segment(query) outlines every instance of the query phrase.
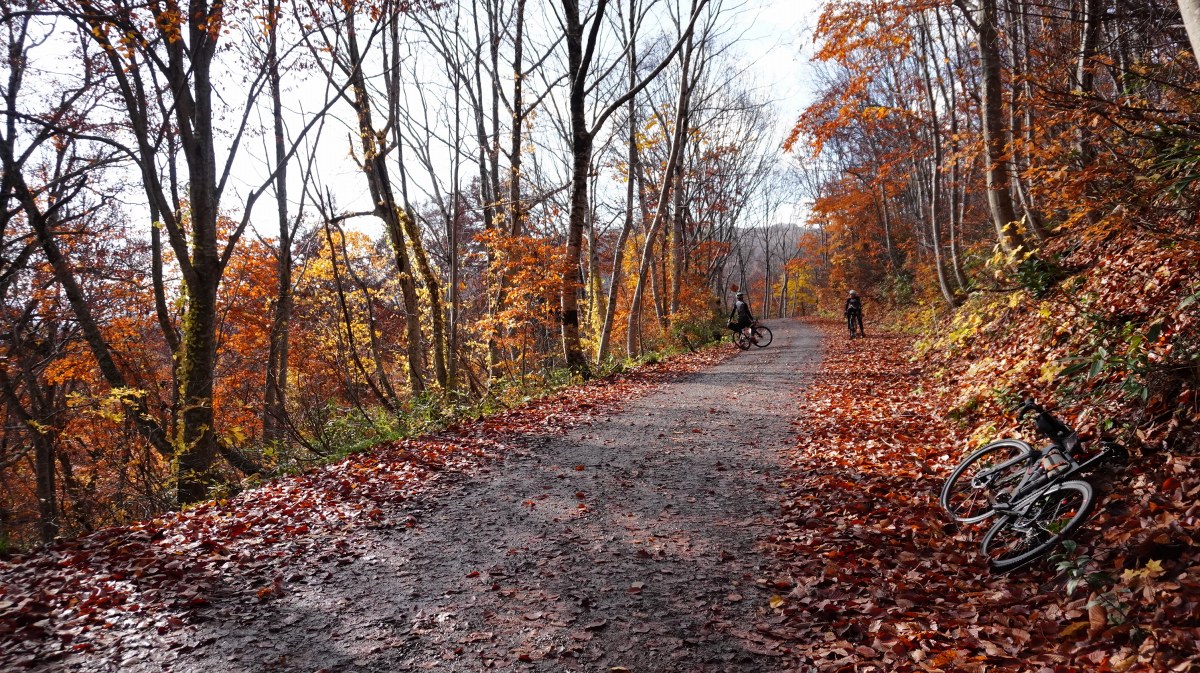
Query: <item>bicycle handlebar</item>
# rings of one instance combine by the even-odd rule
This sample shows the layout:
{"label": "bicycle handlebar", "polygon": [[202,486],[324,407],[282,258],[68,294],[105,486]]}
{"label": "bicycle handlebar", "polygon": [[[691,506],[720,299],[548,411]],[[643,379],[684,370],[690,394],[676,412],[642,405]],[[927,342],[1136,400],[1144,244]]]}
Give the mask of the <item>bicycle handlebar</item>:
{"label": "bicycle handlebar", "polygon": [[1045,409],[1036,403],[1032,397],[1025,397],[1015,408],[1019,420],[1031,411],[1039,413],[1047,413]]}
{"label": "bicycle handlebar", "polygon": [[1016,409],[1018,420],[1022,419],[1028,412],[1036,412],[1035,426],[1039,433],[1049,439],[1057,445],[1063,446],[1075,433],[1072,428],[1034,401],[1033,397],[1025,397]]}

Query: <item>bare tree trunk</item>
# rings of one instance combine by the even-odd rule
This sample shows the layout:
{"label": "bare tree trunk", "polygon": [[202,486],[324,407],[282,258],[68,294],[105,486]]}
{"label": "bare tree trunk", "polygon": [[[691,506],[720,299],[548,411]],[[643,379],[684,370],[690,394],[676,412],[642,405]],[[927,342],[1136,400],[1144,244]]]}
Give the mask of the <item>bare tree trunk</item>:
{"label": "bare tree trunk", "polygon": [[268,0],[268,41],[267,65],[273,120],[275,159],[276,163],[275,192],[279,234],[277,260],[277,287],[270,333],[262,418],[263,442],[268,444],[280,441],[283,435],[287,399],[289,328],[292,309],[292,242],[287,199],[287,154],[284,137],[285,131],[282,112],[281,78],[278,51],[279,8],[276,0]]}
{"label": "bare tree trunk", "polygon": [[[1073,75],[1072,92],[1082,104],[1088,105],[1088,99],[1092,96],[1094,87],[1094,75],[1092,69],[1092,60],[1095,55],[1099,41],[1104,11],[1104,0],[1083,0],[1081,8],[1083,12],[1082,24],[1076,58],[1076,66]],[[1091,130],[1083,123],[1075,127],[1074,153],[1077,158],[1077,170],[1085,171],[1095,162],[1095,150],[1093,146]],[[1085,199],[1084,207],[1089,220],[1096,218],[1090,199]],[[1085,184],[1084,195],[1091,197],[1095,197],[1095,188],[1092,180]]]}
{"label": "bare tree trunk", "polygon": [[1026,243],[1017,228],[1017,217],[1010,189],[1009,162],[1006,152],[1003,107],[1003,91],[1001,55],[999,44],[997,0],[982,0],[973,20],[963,1],[959,0],[977,32],[981,75],[981,116],[986,166],[985,175],[988,202],[997,238],[1003,249],[1010,252],[1026,249]]}
{"label": "bare tree trunk", "polygon": [[423,353],[416,286],[405,238],[407,215],[396,201],[389,175],[386,154],[372,120],[371,106],[363,70],[363,59],[358,46],[354,13],[347,12],[346,35],[349,61],[346,68],[351,81],[352,103],[357,116],[362,147],[362,169],[367,180],[374,206],[374,212],[385,224],[397,266],[403,301],[406,311],[406,326],[409,385],[414,395],[424,392],[425,384],[422,372]]}
{"label": "bare tree trunk", "polygon": [[959,302],[948,282],[942,257],[940,223],[938,210],[941,199],[941,172],[943,153],[940,121],[932,77],[928,66],[932,59],[931,44],[932,39],[926,23],[922,20],[921,24],[922,70],[921,74],[930,115],[929,140],[933,150],[933,155],[928,178],[930,184],[928,208],[931,243],[934,256],[934,263],[940,291],[950,307],[957,306]]}
{"label": "bare tree trunk", "polygon": [[578,297],[579,289],[579,263],[582,251],[582,237],[589,205],[587,189],[593,149],[594,138],[587,124],[586,110],[587,76],[593,54],[595,34],[603,17],[606,0],[599,0],[593,18],[593,36],[585,47],[578,0],[562,0],[566,18],[566,40],[568,48],[568,66],[571,76],[569,100],[572,160],[572,172],[567,242],[560,294],[562,347],[567,366],[573,371],[586,377],[591,374],[582,350],[579,329]]}
{"label": "bare tree trunk", "polygon": [[[631,97],[628,103],[627,136],[627,183],[624,221],[614,250],[613,269],[610,279],[604,322],[601,329],[596,362],[602,362],[608,355],[610,338],[618,300],[626,244],[633,224],[635,189],[636,180],[641,171],[637,140],[637,110],[635,97]],[[634,9],[634,0],[630,0],[629,22],[627,38],[628,60],[628,85],[631,90],[636,84],[636,13]]]}
{"label": "bare tree trunk", "polygon": [[630,306],[627,344],[633,345],[635,330],[640,329],[641,306],[648,268],[653,257],[653,247],[658,231],[662,225],[671,193],[672,179],[680,160],[687,137],[687,112],[690,93],[690,83],[689,79],[692,50],[691,40],[689,38],[683,52],[679,93],[676,106],[677,117],[666,167],[654,216],[644,241],[639,265],[638,276]]}
{"label": "bare tree trunk", "polygon": [[1178,0],[1179,7],[1192,49],[1194,58],[1200,66],[1200,0]]}
{"label": "bare tree trunk", "polygon": [[[681,151],[680,159],[671,178],[674,182],[673,191],[673,205],[671,215],[670,250],[670,271],[669,306],[667,312],[668,322],[672,321],[680,306],[680,295],[685,265],[684,260],[684,199],[683,176],[685,146]],[[681,117],[680,123],[689,124],[687,117]]]}
{"label": "bare tree trunk", "polygon": [[579,272],[582,250],[582,237],[589,206],[587,189],[595,135],[612,113],[624,105],[659,74],[676,55],[686,40],[690,40],[695,22],[708,0],[693,0],[690,19],[684,32],[659,64],[637,85],[620,96],[600,113],[589,129],[586,108],[586,98],[589,88],[587,81],[608,0],[598,0],[591,15],[591,27],[585,44],[578,0],[562,0],[564,12],[570,86],[569,102],[572,161],[571,192],[566,251],[560,294],[563,351],[567,366],[580,375],[589,376],[590,371],[582,350],[579,329],[578,294],[580,285]]}
{"label": "bare tree trunk", "polygon": [[[405,202],[401,211],[397,215],[416,263],[416,267],[429,298],[432,339],[431,347],[435,379],[444,392],[448,387],[446,356],[445,313],[440,279],[430,263],[416,220],[413,216],[409,204]],[[392,50],[391,70],[398,79],[400,70],[400,42],[398,17],[391,16],[389,33]],[[398,106],[402,104],[399,86],[392,86],[388,92],[389,127],[397,126],[399,114]],[[387,191],[392,192],[389,184]]]}

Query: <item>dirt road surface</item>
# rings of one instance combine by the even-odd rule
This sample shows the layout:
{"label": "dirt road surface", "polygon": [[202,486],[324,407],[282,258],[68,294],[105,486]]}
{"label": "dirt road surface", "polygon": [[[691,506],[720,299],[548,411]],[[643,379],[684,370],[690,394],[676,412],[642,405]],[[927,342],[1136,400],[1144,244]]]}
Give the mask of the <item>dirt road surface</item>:
{"label": "dirt road surface", "polygon": [[775,321],[775,341],[629,402],[621,413],[600,417],[557,436],[529,437],[512,456],[449,478],[437,496],[403,504],[393,518],[413,525],[352,531],[349,543],[358,553],[353,559],[304,563],[288,576],[278,598],[263,602],[215,601],[199,614],[203,621],[164,635],[137,634],[113,648],[56,662],[51,670],[217,672],[295,671],[351,673],[429,671],[699,672],[787,670],[787,661],[758,643],[754,630],[768,614],[773,581],[755,547],[776,506],[778,451],[792,442],[795,402],[820,358],[820,336],[802,323]]}

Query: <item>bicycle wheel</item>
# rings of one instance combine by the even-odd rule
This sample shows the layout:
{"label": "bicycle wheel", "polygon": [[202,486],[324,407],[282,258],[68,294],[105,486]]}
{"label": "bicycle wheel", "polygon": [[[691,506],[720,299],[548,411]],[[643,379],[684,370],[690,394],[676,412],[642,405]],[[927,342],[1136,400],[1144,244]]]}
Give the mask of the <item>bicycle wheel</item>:
{"label": "bicycle wheel", "polygon": [[748,350],[751,344],[750,337],[740,330],[736,330],[732,336],[733,342],[740,350]]}
{"label": "bicycle wheel", "polygon": [[754,345],[760,348],[763,348],[769,345],[773,339],[773,335],[771,331],[767,326],[759,325],[752,329],[754,338],[753,341]]}
{"label": "bicycle wheel", "polygon": [[990,443],[971,454],[954,469],[945,482],[940,493],[939,502],[955,521],[962,523],[975,523],[992,516],[994,503],[998,495],[1016,485],[1022,478],[1026,463],[1025,459],[1033,450],[1027,443],[1017,440],[1006,439]]}
{"label": "bicycle wheel", "polygon": [[1067,537],[1085,521],[1092,507],[1094,496],[1092,487],[1086,481],[1071,480],[1054,485],[1017,505],[1018,513],[1007,515],[995,524],[985,535],[981,544],[981,552],[988,558],[991,569],[1002,572],[1015,569],[1030,563],[1049,551],[1063,539]]}

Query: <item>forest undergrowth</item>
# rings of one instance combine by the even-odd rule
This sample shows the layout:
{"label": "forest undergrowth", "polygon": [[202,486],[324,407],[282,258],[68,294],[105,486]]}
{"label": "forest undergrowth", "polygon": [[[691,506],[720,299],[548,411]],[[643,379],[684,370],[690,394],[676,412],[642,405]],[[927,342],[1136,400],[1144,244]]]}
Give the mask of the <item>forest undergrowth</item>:
{"label": "forest undergrowth", "polygon": [[[977,293],[963,306],[931,327],[913,311],[899,314],[906,328],[847,342],[841,324],[825,323],[827,348],[821,371],[804,395],[779,530],[765,542],[786,578],[772,606],[777,616],[766,629],[813,671],[1191,671],[1200,665],[1200,546],[1197,533],[1200,487],[1197,398],[1200,255],[1195,240],[1134,228],[1050,241],[1036,259],[1000,281],[1011,285]],[[1130,448],[1129,464],[1091,476],[1100,496],[1090,521],[1058,554],[1009,575],[990,573],[977,545],[985,529],[953,524],[937,504],[938,491],[949,470],[972,449],[1004,435],[1038,440],[1011,410],[1025,395],[1035,397],[1076,428],[1085,441],[1112,438]]]}
{"label": "forest undergrowth", "polygon": [[992,574],[977,548],[983,529],[955,526],[938,506],[937,495],[944,478],[970,445],[966,431],[943,420],[949,392],[911,359],[913,338],[892,333],[847,342],[840,326],[826,325],[827,347],[821,371],[805,395],[796,423],[800,433],[784,483],[785,503],[776,533],[765,541],[790,589],[771,601],[777,615],[767,630],[813,671],[1186,671],[1199,664],[1200,624],[1200,548],[1196,539],[1195,493],[1200,492],[1200,477],[1184,457],[1134,457],[1130,466],[1105,479],[1098,510],[1079,536],[1077,552],[1059,566],[1048,561],[1010,574]]}

